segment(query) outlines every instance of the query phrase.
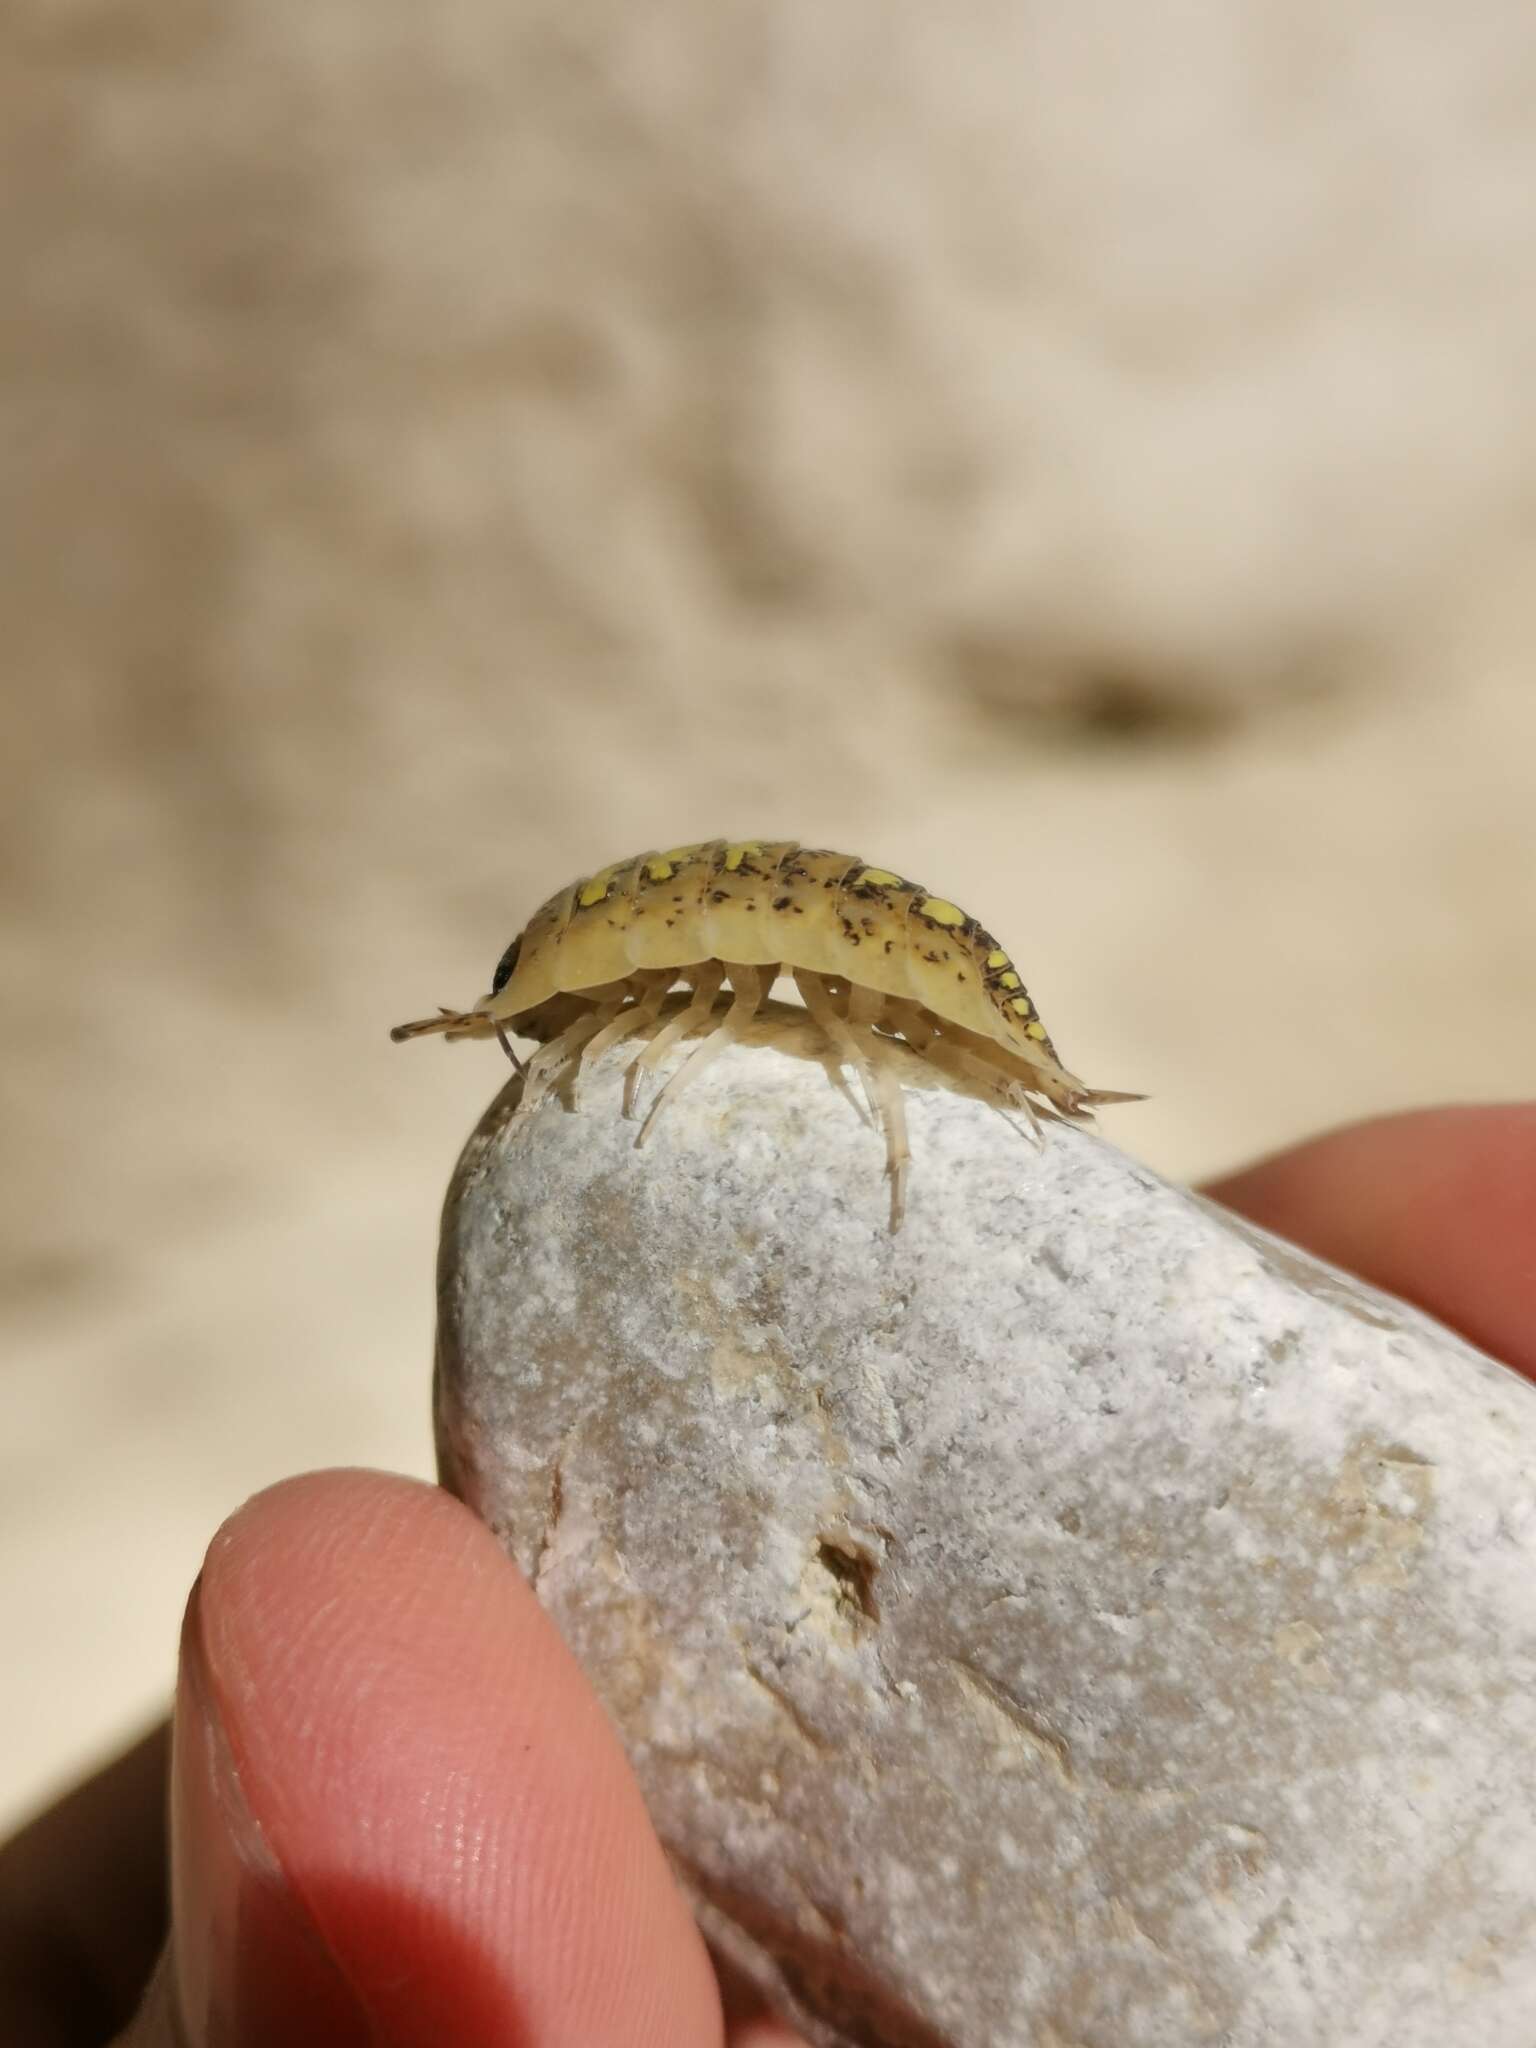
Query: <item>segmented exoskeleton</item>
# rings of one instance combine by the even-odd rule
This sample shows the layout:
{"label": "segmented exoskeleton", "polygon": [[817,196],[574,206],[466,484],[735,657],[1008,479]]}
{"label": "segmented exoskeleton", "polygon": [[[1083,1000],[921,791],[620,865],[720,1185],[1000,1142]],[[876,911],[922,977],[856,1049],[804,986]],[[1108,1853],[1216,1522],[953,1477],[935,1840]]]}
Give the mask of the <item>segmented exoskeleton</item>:
{"label": "segmented exoskeleton", "polygon": [[998,1105],[1080,1121],[1097,1105],[1140,1097],[1088,1087],[1064,1068],[1011,959],[990,933],[952,901],[857,857],[783,841],[709,842],[634,856],[569,885],[543,904],[500,958],[489,990],[473,1007],[398,1026],[390,1035],[498,1036],[512,1057],[508,1034],[540,1043],[527,1063],[513,1130],[521,1129],[553,1085],[626,1038],[644,1041],[625,1073],[624,1113],[635,1114],[640,1088],[680,1040],[704,1034],[655,1095],[638,1135],[643,1143],[663,1107],[752,1022],[783,1011],[768,1001],[776,977],[788,974],[834,1056],[858,1072],[886,1145],[893,1231],[902,1221],[909,1156],[899,1063],[889,1056],[895,1041]]}

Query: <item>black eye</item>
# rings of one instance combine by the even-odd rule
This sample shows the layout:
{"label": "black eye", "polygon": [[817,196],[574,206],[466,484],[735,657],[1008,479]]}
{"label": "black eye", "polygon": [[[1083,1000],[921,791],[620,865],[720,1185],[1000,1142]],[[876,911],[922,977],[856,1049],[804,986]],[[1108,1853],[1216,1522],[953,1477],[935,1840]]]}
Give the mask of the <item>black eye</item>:
{"label": "black eye", "polygon": [[521,936],[511,943],[502,956],[495,970],[491,986],[491,994],[499,994],[509,981],[517,966],[521,947]]}

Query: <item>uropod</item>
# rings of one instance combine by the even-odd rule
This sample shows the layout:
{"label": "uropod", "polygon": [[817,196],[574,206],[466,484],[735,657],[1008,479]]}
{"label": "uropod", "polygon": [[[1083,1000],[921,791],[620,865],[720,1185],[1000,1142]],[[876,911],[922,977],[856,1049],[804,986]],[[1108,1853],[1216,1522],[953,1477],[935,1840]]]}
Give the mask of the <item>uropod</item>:
{"label": "uropod", "polygon": [[[781,1019],[785,1032],[804,1030],[807,1012],[831,1059],[856,1071],[886,1146],[893,1232],[902,1222],[909,1157],[901,1075],[912,1055],[1001,1107],[1082,1122],[1098,1104],[1142,1099],[1135,1094],[1089,1088],[1064,1068],[1012,961],[997,941],[957,904],[860,857],[786,842],[718,840],[637,855],[567,885],[540,908],[501,956],[488,993],[472,1007],[397,1026],[390,1036],[497,1037],[524,1077],[511,1125],[516,1137],[553,1086],[625,1038],[644,1041],[625,1073],[623,1113],[635,1115],[641,1086],[682,1039],[704,1034],[651,1101],[637,1141],[647,1138],[659,1112],[729,1044]],[[769,993],[780,974],[792,977],[805,1009],[772,1002]],[[513,1054],[508,1034],[539,1042],[526,1066]]]}

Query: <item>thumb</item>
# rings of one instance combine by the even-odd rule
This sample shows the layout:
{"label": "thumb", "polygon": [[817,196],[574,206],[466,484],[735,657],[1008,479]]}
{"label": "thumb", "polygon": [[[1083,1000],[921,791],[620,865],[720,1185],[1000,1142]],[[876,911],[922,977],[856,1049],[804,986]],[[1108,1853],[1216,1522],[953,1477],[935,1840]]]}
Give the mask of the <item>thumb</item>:
{"label": "thumb", "polygon": [[712,1970],[651,1829],[614,1733],[531,1591],[475,1517],[437,1489],[370,1473],[323,1473],[286,1483],[255,1499],[218,1533],[189,1603],[183,1634],[172,1769],[172,1948],[126,2048],[245,2048],[245,2044],[483,2048],[718,2048],[721,2024]]}

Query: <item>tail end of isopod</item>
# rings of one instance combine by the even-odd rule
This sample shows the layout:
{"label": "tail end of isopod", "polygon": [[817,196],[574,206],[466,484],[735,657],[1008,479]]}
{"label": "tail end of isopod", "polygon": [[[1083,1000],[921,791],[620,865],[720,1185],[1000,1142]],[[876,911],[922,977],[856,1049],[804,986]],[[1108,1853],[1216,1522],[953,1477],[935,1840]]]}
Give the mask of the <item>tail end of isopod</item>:
{"label": "tail end of isopod", "polygon": [[1081,1122],[1093,1122],[1095,1111],[1104,1106],[1148,1100],[1147,1095],[1137,1092],[1082,1088],[1073,1091],[1065,1104],[1061,1106],[1064,1115],[1071,1120]]}
{"label": "tail end of isopod", "polygon": [[1079,1094],[1074,1094],[1067,1106],[1067,1116],[1080,1124],[1093,1124],[1095,1110],[1101,1110],[1113,1102],[1145,1102],[1146,1098],[1123,1087],[1084,1087]]}

